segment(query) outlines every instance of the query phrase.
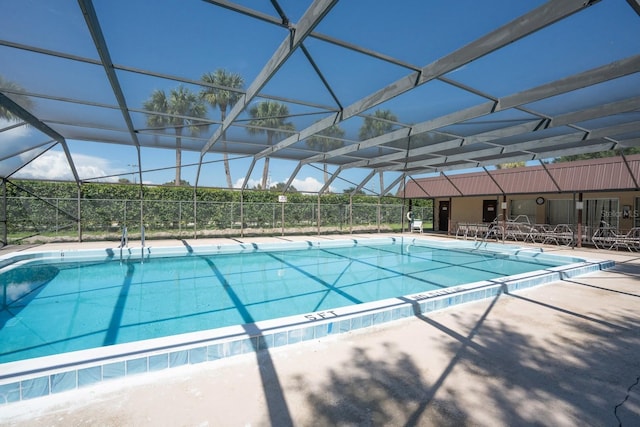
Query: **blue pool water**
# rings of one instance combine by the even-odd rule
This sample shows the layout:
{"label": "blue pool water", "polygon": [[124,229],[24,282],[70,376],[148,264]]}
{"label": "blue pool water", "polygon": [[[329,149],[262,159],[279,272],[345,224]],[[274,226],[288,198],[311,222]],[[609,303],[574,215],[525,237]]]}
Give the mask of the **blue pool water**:
{"label": "blue pool water", "polygon": [[321,247],[310,245],[307,249],[289,250],[251,250],[238,253],[190,254],[178,257],[156,256],[134,259],[119,259],[113,256],[96,260],[73,261],[38,259],[4,268],[0,278],[3,300],[0,316],[0,363],[72,351],[254,322],[435,290],[457,285],[539,270],[572,262],[577,260],[538,256],[520,256],[484,251],[451,250],[425,245],[393,244],[358,244],[346,247]]}

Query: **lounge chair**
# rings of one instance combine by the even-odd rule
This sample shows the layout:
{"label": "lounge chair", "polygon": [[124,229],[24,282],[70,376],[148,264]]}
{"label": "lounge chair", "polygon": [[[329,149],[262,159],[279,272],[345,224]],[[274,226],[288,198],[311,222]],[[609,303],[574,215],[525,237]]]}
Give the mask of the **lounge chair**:
{"label": "lounge chair", "polygon": [[569,224],[557,224],[553,229],[546,234],[544,239],[542,243],[547,244],[555,243],[557,245],[570,246],[573,242],[573,231]]}

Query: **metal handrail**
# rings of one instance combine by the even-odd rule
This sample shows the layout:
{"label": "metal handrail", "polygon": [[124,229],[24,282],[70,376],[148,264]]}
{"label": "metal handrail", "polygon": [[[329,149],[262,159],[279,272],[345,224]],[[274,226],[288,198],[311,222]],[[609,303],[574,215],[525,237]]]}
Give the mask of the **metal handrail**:
{"label": "metal handrail", "polygon": [[125,225],[123,228],[120,244],[120,248],[127,247],[128,247],[128,237],[127,228]]}

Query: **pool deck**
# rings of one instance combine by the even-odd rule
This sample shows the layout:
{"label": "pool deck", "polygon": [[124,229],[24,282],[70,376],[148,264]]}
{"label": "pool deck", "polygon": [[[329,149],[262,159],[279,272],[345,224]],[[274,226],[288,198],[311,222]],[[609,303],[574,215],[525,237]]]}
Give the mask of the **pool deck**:
{"label": "pool deck", "polygon": [[[148,425],[217,426],[306,426],[365,425],[382,426],[479,425],[483,426],[532,425],[574,426],[579,425],[640,425],[640,253],[543,246],[545,253],[616,261],[614,268],[481,301],[343,334],[220,360],[110,381],[105,383],[0,407],[0,426],[62,426],[75,425],[136,426]],[[248,242],[312,240],[357,237],[333,235],[255,238],[148,241],[148,246],[196,245]],[[0,252],[112,247],[118,243],[93,242],[78,244],[49,244],[31,247],[8,247]],[[386,235],[356,235],[362,238]]]}

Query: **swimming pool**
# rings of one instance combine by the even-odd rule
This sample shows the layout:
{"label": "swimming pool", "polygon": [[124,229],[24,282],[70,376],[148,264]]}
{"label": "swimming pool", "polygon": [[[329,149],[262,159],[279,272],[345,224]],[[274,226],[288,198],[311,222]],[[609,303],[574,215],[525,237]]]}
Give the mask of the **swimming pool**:
{"label": "swimming pool", "polygon": [[395,237],[283,243],[135,249],[28,254],[0,259],[4,298],[0,320],[0,394],[8,402],[69,389],[115,377],[215,359],[344,332],[454,305],[495,295],[505,286],[513,290],[607,267],[606,263],[595,263],[580,259],[549,256],[538,250],[478,242],[437,242],[424,239]]}

